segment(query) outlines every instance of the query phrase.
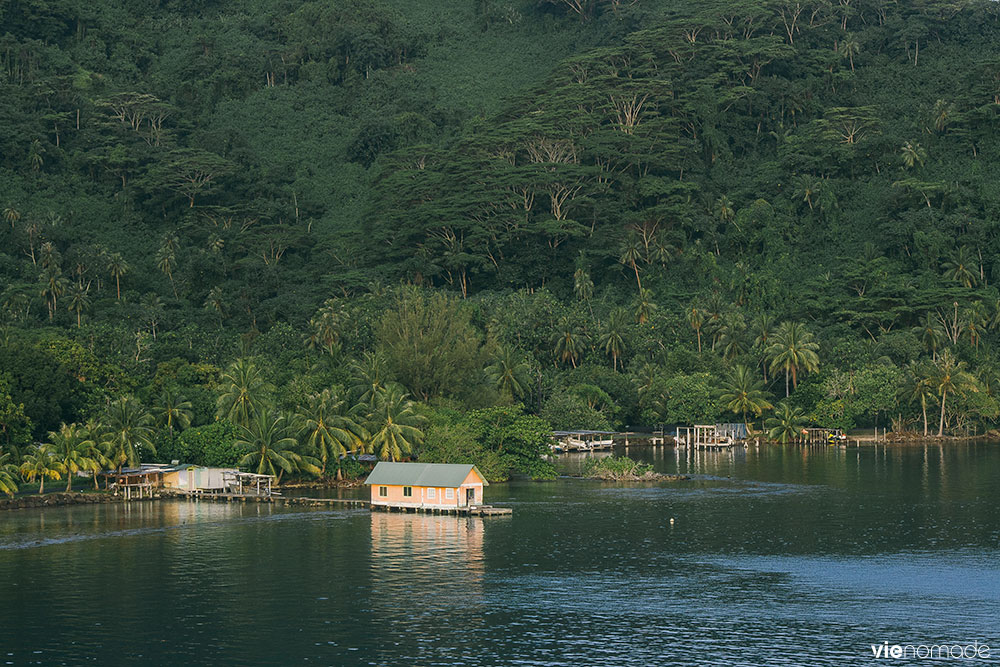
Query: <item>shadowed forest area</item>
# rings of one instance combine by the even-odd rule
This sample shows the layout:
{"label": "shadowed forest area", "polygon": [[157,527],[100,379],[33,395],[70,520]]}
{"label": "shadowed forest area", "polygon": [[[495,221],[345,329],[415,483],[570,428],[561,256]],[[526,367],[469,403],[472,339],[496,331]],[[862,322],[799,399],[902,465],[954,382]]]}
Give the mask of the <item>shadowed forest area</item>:
{"label": "shadowed forest area", "polygon": [[742,420],[784,442],[804,426],[873,427],[932,435],[983,433],[1000,418],[1000,364],[994,346],[1000,327],[998,120],[1000,116],[1000,7],[987,1],[794,0],[665,2],[652,0],[332,0],[325,2],[0,0],[0,487],[158,457],[292,475],[352,474],[358,466],[345,453],[479,464],[490,479],[553,473],[541,458],[548,430]]}

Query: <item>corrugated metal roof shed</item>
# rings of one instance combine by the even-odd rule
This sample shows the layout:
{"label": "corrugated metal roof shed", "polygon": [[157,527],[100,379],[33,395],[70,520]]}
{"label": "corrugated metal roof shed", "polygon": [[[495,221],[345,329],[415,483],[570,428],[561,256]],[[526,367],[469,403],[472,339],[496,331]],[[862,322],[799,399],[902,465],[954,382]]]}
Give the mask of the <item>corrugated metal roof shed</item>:
{"label": "corrugated metal roof shed", "polygon": [[489,485],[483,476],[473,464],[400,463],[388,462],[379,462],[366,480],[365,485],[396,485],[453,488],[459,488],[471,470],[475,470],[485,485]]}

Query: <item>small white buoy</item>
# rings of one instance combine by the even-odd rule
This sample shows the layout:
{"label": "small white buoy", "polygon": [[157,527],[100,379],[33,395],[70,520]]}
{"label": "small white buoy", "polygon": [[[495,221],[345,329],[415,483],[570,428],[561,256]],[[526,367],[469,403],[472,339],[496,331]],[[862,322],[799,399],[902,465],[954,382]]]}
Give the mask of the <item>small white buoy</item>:
{"label": "small white buoy", "polygon": [[672,516],[669,521],[669,522],[671,526],[674,525],[675,521],[675,520]]}

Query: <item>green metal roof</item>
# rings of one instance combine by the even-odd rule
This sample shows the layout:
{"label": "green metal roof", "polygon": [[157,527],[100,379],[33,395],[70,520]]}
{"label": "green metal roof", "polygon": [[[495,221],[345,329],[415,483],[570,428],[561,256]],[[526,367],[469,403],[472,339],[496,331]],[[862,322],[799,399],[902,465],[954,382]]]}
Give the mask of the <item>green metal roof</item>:
{"label": "green metal roof", "polygon": [[483,476],[473,464],[400,463],[388,462],[378,462],[366,481],[365,485],[396,485],[453,488],[460,487],[472,469],[483,480],[483,485],[489,485]]}

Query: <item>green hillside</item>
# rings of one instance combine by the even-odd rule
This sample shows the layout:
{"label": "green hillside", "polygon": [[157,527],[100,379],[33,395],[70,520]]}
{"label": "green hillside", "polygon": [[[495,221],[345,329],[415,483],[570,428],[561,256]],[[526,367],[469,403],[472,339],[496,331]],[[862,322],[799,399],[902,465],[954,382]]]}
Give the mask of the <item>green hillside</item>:
{"label": "green hillside", "polygon": [[[995,2],[767,1],[657,2],[650,0],[219,2],[106,2],[3,0],[0,8],[0,433],[13,457],[64,422],[103,424],[124,404],[161,416],[148,435],[167,454],[186,454],[163,401],[186,403],[195,430],[224,420],[233,451],[249,447],[254,419],[278,423],[296,441],[288,471],[307,472],[322,446],[305,435],[308,407],[317,401],[357,423],[354,449],[385,446],[387,415],[410,409],[418,429],[410,454],[430,460],[491,457],[494,471],[528,470],[534,438],[522,458],[505,460],[483,424],[494,418],[530,431],[732,419],[791,433],[803,424],[959,433],[993,428],[1000,367],[993,346],[1000,325],[997,136],[1000,89],[1000,13]],[[234,387],[253,398],[242,413],[226,401]]]}

